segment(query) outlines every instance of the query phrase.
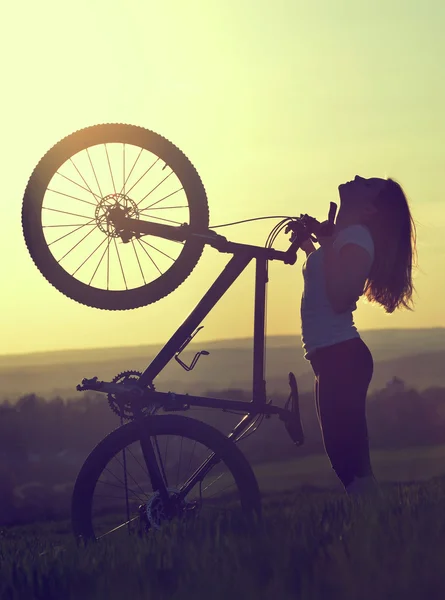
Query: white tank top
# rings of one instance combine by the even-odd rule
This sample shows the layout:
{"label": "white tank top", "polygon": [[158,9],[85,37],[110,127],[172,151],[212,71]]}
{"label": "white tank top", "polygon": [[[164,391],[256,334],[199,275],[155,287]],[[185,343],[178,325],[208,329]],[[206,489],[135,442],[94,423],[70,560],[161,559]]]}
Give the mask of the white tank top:
{"label": "white tank top", "polygon": [[[360,336],[354,324],[352,314],[358,308],[355,301],[345,312],[337,313],[332,308],[327,296],[323,266],[323,248],[320,247],[308,256],[302,268],[304,283],[304,288],[301,300],[302,346],[305,352],[304,358],[310,360],[311,356],[317,348],[325,347]],[[366,249],[374,260],[374,243],[369,229],[365,225],[355,224],[338,231],[334,238],[333,247],[337,252],[347,243],[355,243]]]}

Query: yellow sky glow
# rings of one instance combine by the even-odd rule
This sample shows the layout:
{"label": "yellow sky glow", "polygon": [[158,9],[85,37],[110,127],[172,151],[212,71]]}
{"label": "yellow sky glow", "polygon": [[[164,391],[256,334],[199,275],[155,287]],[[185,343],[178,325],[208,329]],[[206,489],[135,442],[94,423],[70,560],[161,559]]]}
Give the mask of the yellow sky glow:
{"label": "yellow sky glow", "polygon": [[[174,0],[155,4],[131,0],[125,3],[78,0],[68,12],[53,0],[43,0],[22,10],[21,4],[9,4],[8,20],[0,41],[3,81],[0,158],[3,169],[2,237],[0,243],[3,290],[1,298],[2,331],[0,354],[77,348],[164,343],[187,316],[230,257],[208,247],[190,278],[169,296],[155,304],[132,311],[102,311],[77,304],[53,288],[36,269],[25,246],[21,229],[21,203],[27,180],[43,154],[60,139],[78,129],[98,123],[121,122],[144,126],[168,138],[188,156],[200,175],[208,195],[211,225],[264,215],[298,215],[306,212],[320,219],[326,219],[330,201],[338,201],[337,185],[358,173],[364,177],[392,176],[402,184],[409,198],[418,232],[419,270],[415,272],[416,310],[386,315],[383,310],[360,302],[354,317],[359,330],[390,327],[435,327],[444,325],[442,301],[445,256],[443,194],[443,158],[445,87],[443,72],[445,8],[442,2],[378,2],[320,0],[316,2],[232,0],[224,3]],[[251,336],[253,329],[253,268],[252,264],[205,320],[200,340]],[[295,266],[271,263],[268,297],[268,334],[300,334],[301,256]],[[262,245],[276,221],[265,221],[218,230],[231,239]],[[283,233],[277,247],[288,242]]]}

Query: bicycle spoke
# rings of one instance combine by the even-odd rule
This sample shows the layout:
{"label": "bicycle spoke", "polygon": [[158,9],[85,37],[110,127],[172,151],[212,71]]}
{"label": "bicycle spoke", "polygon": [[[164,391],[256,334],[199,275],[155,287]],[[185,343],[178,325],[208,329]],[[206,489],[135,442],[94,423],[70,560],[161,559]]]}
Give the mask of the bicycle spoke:
{"label": "bicycle spoke", "polygon": [[105,254],[105,253],[109,251],[109,247],[111,242],[111,237],[110,239],[109,237],[107,246],[103,253],[101,258],[91,278],[89,282],[89,284],[90,286],[96,273],[102,261]]}
{"label": "bicycle spoke", "polygon": [[[95,498],[108,499],[113,500],[117,500],[122,501],[122,496],[114,496],[109,494],[95,493]],[[127,487],[127,491],[132,494],[138,503],[143,503],[147,496],[145,494],[144,498],[140,498],[138,494],[132,489]],[[125,484],[118,486],[105,481],[100,481],[96,482],[104,486],[106,485],[118,488],[120,490],[125,489]]]}
{"label": "bicycle spoke", "polygon": [[136,247],[134,243],[134,242],[133,238],[131,241],[134,251],[140,270],[144,284],[145,286],[146,284],[146,282],[142,268],[139,258],[139,257],[137,254]]}
{"label": "bicycle spoke", "polygon": [[93,223],[89,222],[91,223],[86,223],[82,225],[80,224],[72,224],[48,225],[42,225],[42,228],[49,228],[68,227],[79,227],[87,225],[95,225],[95,223]]}
{"label": "bicycle spoke", "polygon": [[[130,515],[129,501],[128,488],[127,465],[126,458],[126,451],[125,447],[122,451],[123,456],[124,470],[124,474],[125,494],[126,508],[126,512],[127,524],[131,516]],[[122,424],[122,420],[121,418],[121,422]]]}
{"label": "bicycle spoke", "polygon": [[[123,466],[124,481],[125,491],[125,500],[126,514],[127,524],[130,518],[130,505],[128,489],[127,463],[126,458],[126,448],[122,448]],[[128,527],[128,532],[130,532],[130,527]],[[122,417],[121,419],[121,425],[122,423]]]}
{"label": "bicycle spoke", "polygon": [[116,189],[112,171],[109,157],[108,152],[107,146],[108,145],[104,144],[105,149],[107,158],[108,166],[109,166],[110,174],[113,186],[114,194],[116,194]]}
{"label": "bicycle spoke", "polygon": [[[181,187],[180,188],[169,194],[160,199],[144,209],[140,209],[141,211],[143,210],[147,210],[151,208],[162,201],[172,196],[185,188]],[[188,204],[184,207],[188,208]]]}
{"label": "bicycle spoke", "polygon": [[166,177],[149,192],[137,203],[137,206],[154,191],[167,179],[173,174],[173,171],[171,171]]}
{"label": "bicycle spoke", "polygon": [[79,201],[90,205],[96,207],[97,205],[97,203],[93,203],[83,199],[59,191],[48,188],[46,190],[57,194],[62,195],[69,198],[74,199]]}
{"label": "bicycle spoke", "polygon": [[[109,247],[110,249],[110,244],[108,244],[107,251],[107,288],[105,289],[109,290],[109,276],[110,258],[110,252]],[[110,237],[110,241],[111,243],[111,239]]]}
{"label": "bicycle spoke", "polygon": [[216,509],[220,510],[224,509],[220,502],[216,506],[209,500],[212,499],[218,500],[214,497],[216,493],[222,496],[225,491],[234,487],[235,485],[236,484],[231,484],[220,490],[219,490],[213,494],[208,495],[206,501],[206,509]]}
{"label": "bicycle spoke", "polygon": [[213,480],[205,487],[203,491],[205,491],[220,479],[224,474],[225,473],[221,474],[220,474],[217,478]]}
{"label": "bicycle spoke", "polygon": [[99,538],[96,539],[100,539],[110,534],[115,532],[120,529],[126,526],[130,523],[134,521],[139,519],[139,516],[136,516],[129,520],[130,521],[125,522],[109,531],[97,537]]}
{"label": "bicycle spoke", "polygon": [[188,206],[186,205],[182,205],[180,206],[169,206],[163,207],[151,208],[143,209],[146,210],[169,210],[181,208],[188,208]]}
{"label": "bicycle spoke", "polygon": [[[122,497],[120,496],[115,496],[108,494],[102,494],[99,493],[95,494],[96,499],[97,498],[105,498],[113,500],[122,500]],[[106,482],[99,481],[97,482],[103,484],[101,485],[105,485],[108,483]],[[139,497],[138,500],[140,503]]]}
{"label": "bicycle spoke", "polygon": [[56,174],[60,176],[69,181],[75,185],[88,192],[91,193],[94,197],[99,198],[100,201],[101,199],[101,197],[96,194],[89,189],[85,187],[59,172],[58,170],[56,173]]}
{"label": "bicycle spoke", "polygon": [[[170,439],[168,435],[167,437],[166,446],[165,451],[164,464],[168,464],[167,461],[167,456],[169,440]],[[166,484],[167,486],[167,483]]]}
{"label": "bicycle spoke", "polygon": [[189,461],[188,470],[187,468],[188,472],[190,470],[191,460],[194,453],[196,446],[196,442],[197,444],[196,439],[194,442],[193,451],[190,457]]}
{"label": "bicycle spoke", "polygon": [[[122,189],[120,190],[120,194],[122,194],[122,192],[125,188],[125,186],[133,171],[136,165],[143,150],[143,148],[140,148],[140,150],[135,162],[134,163],[127,177],[124,181]],[[128,190],[127,193],[129,193]]]}
{"label": "bicycle spoke", "polygon": [[93,229],[89,232],[66,253],[62,258],[58,260],[59,263],[75,248],[95,230]]}
{"label": "bicycle spoke", "polygon": [[81,173],[77,166],[74,162],[72,158],[70,158],[70,161],[73,165],[87,188],[93,196],[95,196],[94,192],[93,192],[85,179]]}
{"label": "bicycle spoke", "polygon": [[[155,266],[161,275],[163,274],[154,260],[144,247],[141,244],[142,249],[144,250],[148,257]],[[141,241],[139,240],[138,240],[139,242]]]}
{"label": "bicycle spoke", "polygon": [[77,228],[72,231],[49,243],[48,242],[48,246],[50,246],[58,241],[59,241],[65,238],[74,233],[83,227],[90,225],[95,225],[95,223],[90,222],[94,220],[93,218],[89,223],[86,223],[77,227]]}
{"label": "bicycle spoke", "polygon": [[[146,492],[143,489],[139,484],[134,478],[130,473],[130,477],[139,489],[145,498],[147,496]],[[123,463],[120,463],[118,458],[116,456],[115,459],[118,463],[123,469],[125,471],[124,465],[121,464]],[[139,497],[138,498],[139,500]]]}
{"label": "bicycle spoke", "polygon": [[159,156],[155,161],[143,174],[129,190],[127,190],[127,194],[131,194],[130,193],[133,189],[145,176],[159,160]]}
{"label": "bicycle spoke", "polygon": [[145,240],[141,238],[137,240],[141,243],[143,243],[158,251],[158,252],[162,254],[174,262],[175,260],[175,259],[161,250],[160,250],[151,244],[145,241]]}
{"label": "bicycle spoke", "polygon": [[139,466],[144,473],[145,474],[148,476],[149,475],[148,470],[146,467],[146,465],[141,464],[135,455],[131,452],[130,448],[128,448],[128,452],[131,454],[135,461]]}
{"label": "bicycle spoke", "polygon": [[187,488],[192,484],[193,480],[197,479],[201,474],[207,467],[211,460],[215,457],[215,453],[213,451],[212,453],[208,455],[204,462],[200,465],[181,487],[181,491],[182,491]]}
{"label": "bicycle spoke", "polygon": [[118,257],[119,262],[126,289],[128,290],[128,288],[121,260],[119,252],[116,241],[116,238],[113,238],[114,240],[116,250]]}
{"label": "bicycle spoke", "polygon": [[91,167],[99,190],[100,197],[102,198],[103,196],[101,189],[92,161],[89,153],[88,148],[86,150]]}
{"label": "bicycle spoke", "polygon": [[123,177],[122,181],[124,182],[123,189],[123,193],[125,196],[125,142],[123,145]]}
{"label": "bicycle spoke", "polygon": [[75,275],[82,266],[91,258],[104,242],[106,242],[107,238],[104,238],[100,244],[96,247],[94,251],[90,253],[90,254],[81,264],[74,272],[73,275]]}
{"label": "bicycle spoke", "polygon": [[[122,485],[117,485],[117,484],[106,481],[100,481],[100,478],[97,483],[102,483],[100,484],[120,489],[123,489],[124,485],[124,484],[115,474],[110,472],[108,468],[103,469],[111,473],[115,478]],[[140,497],[137,492],[130,488],[129,487],[129,491],[139,500],[137,501],[142,501]],[[144,493],[142,489],[143,495],[145,498],[146,496],[145,491]]]}
{"label": "bicycle spoke", "polygon": [[75,216],[87,219],[91,217],[85,215],[81,215],[74,213],[69,212],[60,210],[61,209],[55,209],[47,207],[43,207],[42,205],[42,210],[47,210],[53,212],[59,212],[57,213],[67,214],[71,216]]}
{"label": "bicycle spoke", "polygon": [[159,445],[158,441],[157,436],[154,436],[155,441],[155,445],[158,455],[161,470],[166,487],[168,487],[168,482],[165,470],[164,465],[161,459]]}
{"label": "bicycle spoke", "polygon": [[177,478],[176,487],[178,484],[179,479],[179,475],[181,460],[182,453],[183,441],[183,437],[181,437],[181,449],[179,457],[178,465]]}

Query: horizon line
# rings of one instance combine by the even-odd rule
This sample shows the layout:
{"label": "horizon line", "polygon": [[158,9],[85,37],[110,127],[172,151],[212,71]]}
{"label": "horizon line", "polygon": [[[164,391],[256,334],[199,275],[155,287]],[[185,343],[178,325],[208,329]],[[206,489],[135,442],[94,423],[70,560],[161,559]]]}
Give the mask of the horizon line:
{"label": "horizon line", "polygon": [[[26,356],[44,354],[83,351],[115,350],[127,348],[140,348],[150,346],[161,346],[166,344],[168,340],[166,342],[113,346],[83,347],[65,348],[61,349],[29,351],[20,353],[10,353],[0,354],[0,358]],[[440,330],[445,328],[441,326],[434,326],[430,327],[401,327],[397,328],[393,327],[361,329],[363,333],[370,331],[378,331],[419,330]],[[222,338],[201,340],[206,343],[235,342],[249,340],[253,340],[253,335],[251,336],[245,336],[237,338]],[[267,345],[267,338],[283,338],[292,337],[301,338],[301,334],[269,334],[266,338],[266,347]],[[190,346],[199,342],[191,341]]]}

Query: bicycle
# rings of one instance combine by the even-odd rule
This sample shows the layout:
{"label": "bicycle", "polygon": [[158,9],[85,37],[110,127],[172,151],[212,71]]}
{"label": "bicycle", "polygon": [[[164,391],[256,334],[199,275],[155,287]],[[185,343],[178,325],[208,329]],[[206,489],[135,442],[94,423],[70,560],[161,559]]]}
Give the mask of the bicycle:
{"label": "bicycle", "polygon": [[[207,507],[215,509],[214,498],[225,507],[261,519],[261,495],[254,471],[236,443],[257,430],[263,418],[278,415],[295,445],[304,444],[304,434],[300,418],[298,389],[295,374],[289,373],[290,394],[283,409],[266,398],[265,361],[265,296],[268,277],[268,260],[275,260],[294,265],[301,242],[309,237],[315,241],[314,233],[321,224],[308,214],[285,218],[272,230],[264,247],[231,242],[209,228],[209,216],[206,192],[197,171],[187,157],[173,143],[152,131],[127,124],[104,124],[85,128],[67,136],[49,150],[34,169],[25,190],[22,208],[23,233],[29,253],[43,276],[64,295],[88,306],[106,310],[129,310],[155,302],[172,292],[189,276],[199,259],[206,243],[220,252],[234,254],[199,303],[143,372],[131,370],[120,373],[110,382],[85,377],[75,389],[106,393],[110,407],[120,418],[120,426],[107,435],[90,453],[79,471],[72,494],[71,515],[73,533],[78,540],[97,540],[122,531],[143,534],[176,517],[197,516]],[[252,400],[247,402],[157,391],[153,382],[172,357],[188,372],[207,351],[199,351],[188,366],[179,356],[202,327],[201,322],[253,258],[256,262]],[[157,414],[161,409],[164,413],[189,410],[191,406],[220,409],[244,416],[228,435],[201,421],[181,415]],[[204,447],[206,458],[184,479],[179,477],[181,461],[188,460],[190,466],[197,443]],[[97,246],[75,271],[77,250],[95,232]],[[181,436],[179,460],[167,460],[169,435]],[[285,251],[273,249],[272,244],[282,229],[291,234],[289,249]],[[145,472],[150,485],[137,483],[129,471],[130,463]],[[233,480],[234,493],[228,493],[220,484],[225,466]],[[120,455],[122,476],[109,477],[109,463]],[[105,248],[94,270],[92,264],[88,275],[85,265],[104,243]],[[106,490],[122,496],[107,496],[109,503],[94,495],[102,482]],[[116,503],[112,500],[122,500],[124,520],[115,525]],[[142,261],[158,276],[148,282],[142,271]],[[131,255],[135,260],[129,274],[124,274],[123,259]],[[43,205],[47,197],[53,204],[57,197],[64,201],[63,209]],[[192,452],[183,452],[183,438],[195,443]],[[138,163],[143,153],[151,157],[147,170]],[[336,204],[331,202],[328,226],[333,226]],[[154,176],[162,178],[158,184],[142,188]],[[128,287],[136,282],[138,267],[143,278],[137,287]],[[202,493],[211,487],[215,492],[204,501]],[[106,254],[106,273],[97,274]],[[169,206],[174,196],[187,204]],[[211,472],[214,476],[203,491],[203,481]],[[119,272],[110,277],[111,264],[121,267]],[[162,459],[159,441],[167,437]],[[53,212],[63,221],[57,225],[52,223]],[[50,241],[58,227],[64,234]],[[153,193],[149,206],[139,206]],[[81,206],[95,214],[81,214]],[[121,278],[126,289],[116,289]],[[68,210],[69,201],[74,203],[74,213]],[[68,223],[74,215],[81,223]],[[180,483],[172,483],[175,470]],[[110,251],[113,243],[116,251],[114,257]],[[97,518],[93,519],[93,508],[97,510]],[[112,165],[120,166],[113,174]]]}

